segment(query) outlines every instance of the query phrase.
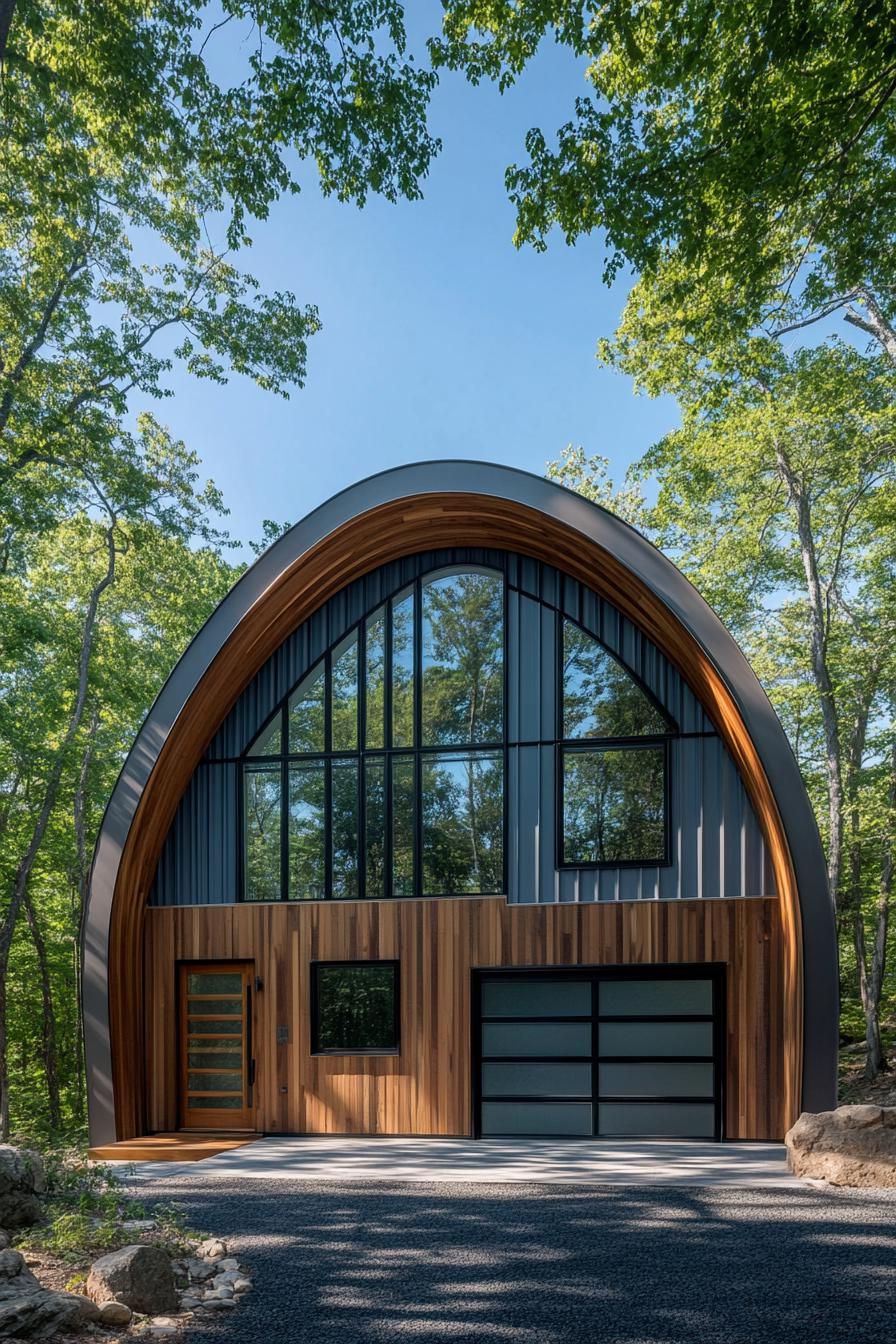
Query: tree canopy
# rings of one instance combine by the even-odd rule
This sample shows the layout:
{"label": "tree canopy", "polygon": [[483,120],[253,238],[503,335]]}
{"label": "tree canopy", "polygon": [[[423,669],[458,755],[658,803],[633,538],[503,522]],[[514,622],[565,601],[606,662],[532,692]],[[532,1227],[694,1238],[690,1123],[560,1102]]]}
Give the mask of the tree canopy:
{"label": "tree canopy", "polygon": [[[425,112],[434,77],[406,57],[401,5],[389,0],[368,4],[225,3],[220,11],[201,0],[96,0],[57,0],[52,6],[19,0],[14,9],[0,94],[5,180],[0,221],[0,476],[10,495],[7,505],[16,526],[52,517],[86,463],[105,471],[119,451],[123,420],[135,399],[166,396],[166,378],[176,360],[198,377],[223,381],[233,370],[282,395],[305,380],[307,341],[319,327],[318,311],[286,289],[266,295],[234,257],[251,244],[250,224],[264,220],[277,197],[299,191],[305,162],[315,167],[322,191],[362,206],[370,191],[391,199],[416,196],[438,144],[426,130]],[[228,50],[228,37],[237,33],[252,44]]]}
{"label": "tree canopy", "polygon": [[528,160],[507,170],[507,186],[517,212],[516,241],[544,248],[554,227],[571,243],[597,229],[604,240],[604,278],[609,281],[628,266],[660,294],[668,316],[705,355],[755,329],[766,334],[839,310],[896,354],[893,215],[896,189],[896,13],[867,0],[750,0],[746,3],[669,0],[597,6],[563,0],[446,0],[445,35],[433,43],[434,61],[507,88],[522,75],[542,42],[552,37],[581,60],[587,89],[571,102],[571,118],[553,134],[533,127],[524,138]]}

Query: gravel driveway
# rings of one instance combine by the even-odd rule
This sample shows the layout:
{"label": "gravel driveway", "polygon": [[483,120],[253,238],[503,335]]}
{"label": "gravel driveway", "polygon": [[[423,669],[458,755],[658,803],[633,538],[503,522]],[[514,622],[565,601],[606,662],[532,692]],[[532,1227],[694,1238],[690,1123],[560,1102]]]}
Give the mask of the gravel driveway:
{"label": "gravel driveway", "polygon": [[549,1185],[343,1184],[204,1178],[194,1170],[140,1192],[145,1202],[176,1202],[196,1227],[223,1236],[252,1267],[255,1287],[238,1308],[190,1331],[188,1344],[308,1344],[420,1341],[506,1341],[535,1344],[596,1340],[624,1344],[676,1344],[680,1341],[809,1344],[893,1344],[896,1339],[896,1193],[744,1189],[582,1187]]}

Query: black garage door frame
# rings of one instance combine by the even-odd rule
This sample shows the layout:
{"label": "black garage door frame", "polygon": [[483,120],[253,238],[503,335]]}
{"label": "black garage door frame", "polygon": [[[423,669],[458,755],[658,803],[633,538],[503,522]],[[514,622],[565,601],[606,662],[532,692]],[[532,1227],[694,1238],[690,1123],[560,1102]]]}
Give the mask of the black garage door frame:
{"label": "black garage door frame", "polygon": [[[713,1135],[700,1137],[720,1141],[724,1138],[726,1010],[726,964],[704,962],[667,964],[485,967],[474,968],[471,973],[472,1079],[472,1106],[471,1129],[474,1138],[482,1138],[482,1100],[529,1103],[533,1097],[506,1095],[482,1097],[482,1064],[491,1060],[509,1062],[513,1057],[483,1056],[482,983],[497,979],[536,979],[551,981],[591,979],[591,1022],[592,1134],[576,1136],[584,1139],[611,1137],[638,1138],[634,1135],[603,1136],[598,1132],[601,1103],[707,1103],[708,1097],[662,1096],[602,1097],[599,1092],[600,1064],[697,1062],[701,1057],[661,1055],[614,1056],[602,1057],[599,1053],[599,1027],[605,1022],[684,1022],[712,1021],[713,1104],[714,1120]],[[712,1014],[673,1014],[625,1015],[601,1014],[598,988],[600,981],[621,981],[691,980],[696,979],[712,981]],[[528,1015],[508,1018],[489,1016],[488,1022],[564,1023],[588,1021],[586,1014],[573,1017]],[[564,1062],[564,1056],[525,1056],[519,1062]],[[570,1102],[570,1096],[538,1096],[538,1102]],[[681,1135],[650,1134],[650,1138],[690,1141]],[[574,1136],[541,1133],[529,1137],[569,1139]]]}

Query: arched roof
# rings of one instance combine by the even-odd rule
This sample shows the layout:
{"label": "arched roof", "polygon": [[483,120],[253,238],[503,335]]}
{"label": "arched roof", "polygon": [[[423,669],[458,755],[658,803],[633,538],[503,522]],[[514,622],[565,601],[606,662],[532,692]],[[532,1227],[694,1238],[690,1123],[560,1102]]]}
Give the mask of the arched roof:
{"label": "arched roof", "polygon": [[249,679],[288,632],[345,583],[391,558],[439,545],[493,545],[543,558],[591,585],[625,611],[676,663],[704,704],[738,764],[770,844],[790,952],[785,989],[795,1043],[789,1108],[824,1109],[835,1103],[837,1031],[837,973],[835,926],[816,823],[789,743],[769,701],[735,641],[681,572],[638,532],[604,509],[547,479],[492,463],[435,460],[379,473],[339,493],[298,522],[248,569],[195,637],[171,673],[137,736],[111,796],[98,836],[83,927],[83,997],[92,1143],[132,1136],[140,1122],[139,1100],[125,1103],[112,1084],[141,1045],[143,912],[162,842],[184,789],[209,739]]}

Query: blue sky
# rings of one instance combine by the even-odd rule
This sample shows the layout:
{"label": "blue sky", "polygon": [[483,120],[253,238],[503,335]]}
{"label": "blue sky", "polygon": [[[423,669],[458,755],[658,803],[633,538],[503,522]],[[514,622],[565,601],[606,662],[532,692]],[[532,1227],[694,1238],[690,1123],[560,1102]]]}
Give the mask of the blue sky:
{"label": "blue sky", "polygon": [[[621,280],[610,292],[601,283],[601,252],[596,238],[569,249],[558,236],[546,255],[512,247],[513,213],[504,189],[504,168],[523,157],[523,136],[532,124],[552,130],[570,115],[573,98],[583,87],[581,74],[567,54],[550,45],[539,56],[519,86],[502,97],[491,87],[471,88],[458,76],[444,73],[432,104],[431,126],[444,145],[424,188],[424,201],[393,205],[372,198],[363,210],[323,199],[313,186],[278,206],[268,221],[253,228],[254,246],[241,260],[267,288],[292,289],[300,301],[317,304],[324,329],[310,341],[307,386],[285,402],[235,376],[225,388],[174,374],[174,398],[156,408],[163,420],[196,451],[230,507],[229,530],[241,540],[258,536],[263,518],[294,521],[336,491],[374,471],[426,458],[480,458],[539,472],[572,441],[610,458],[618,473],[677,420],[675,403],[634,397],[628,380],[596,364],[596,338],[613,330],[629,283]],[[439,24],[439,6],[427,0],[414,7],[416,38]]]}

